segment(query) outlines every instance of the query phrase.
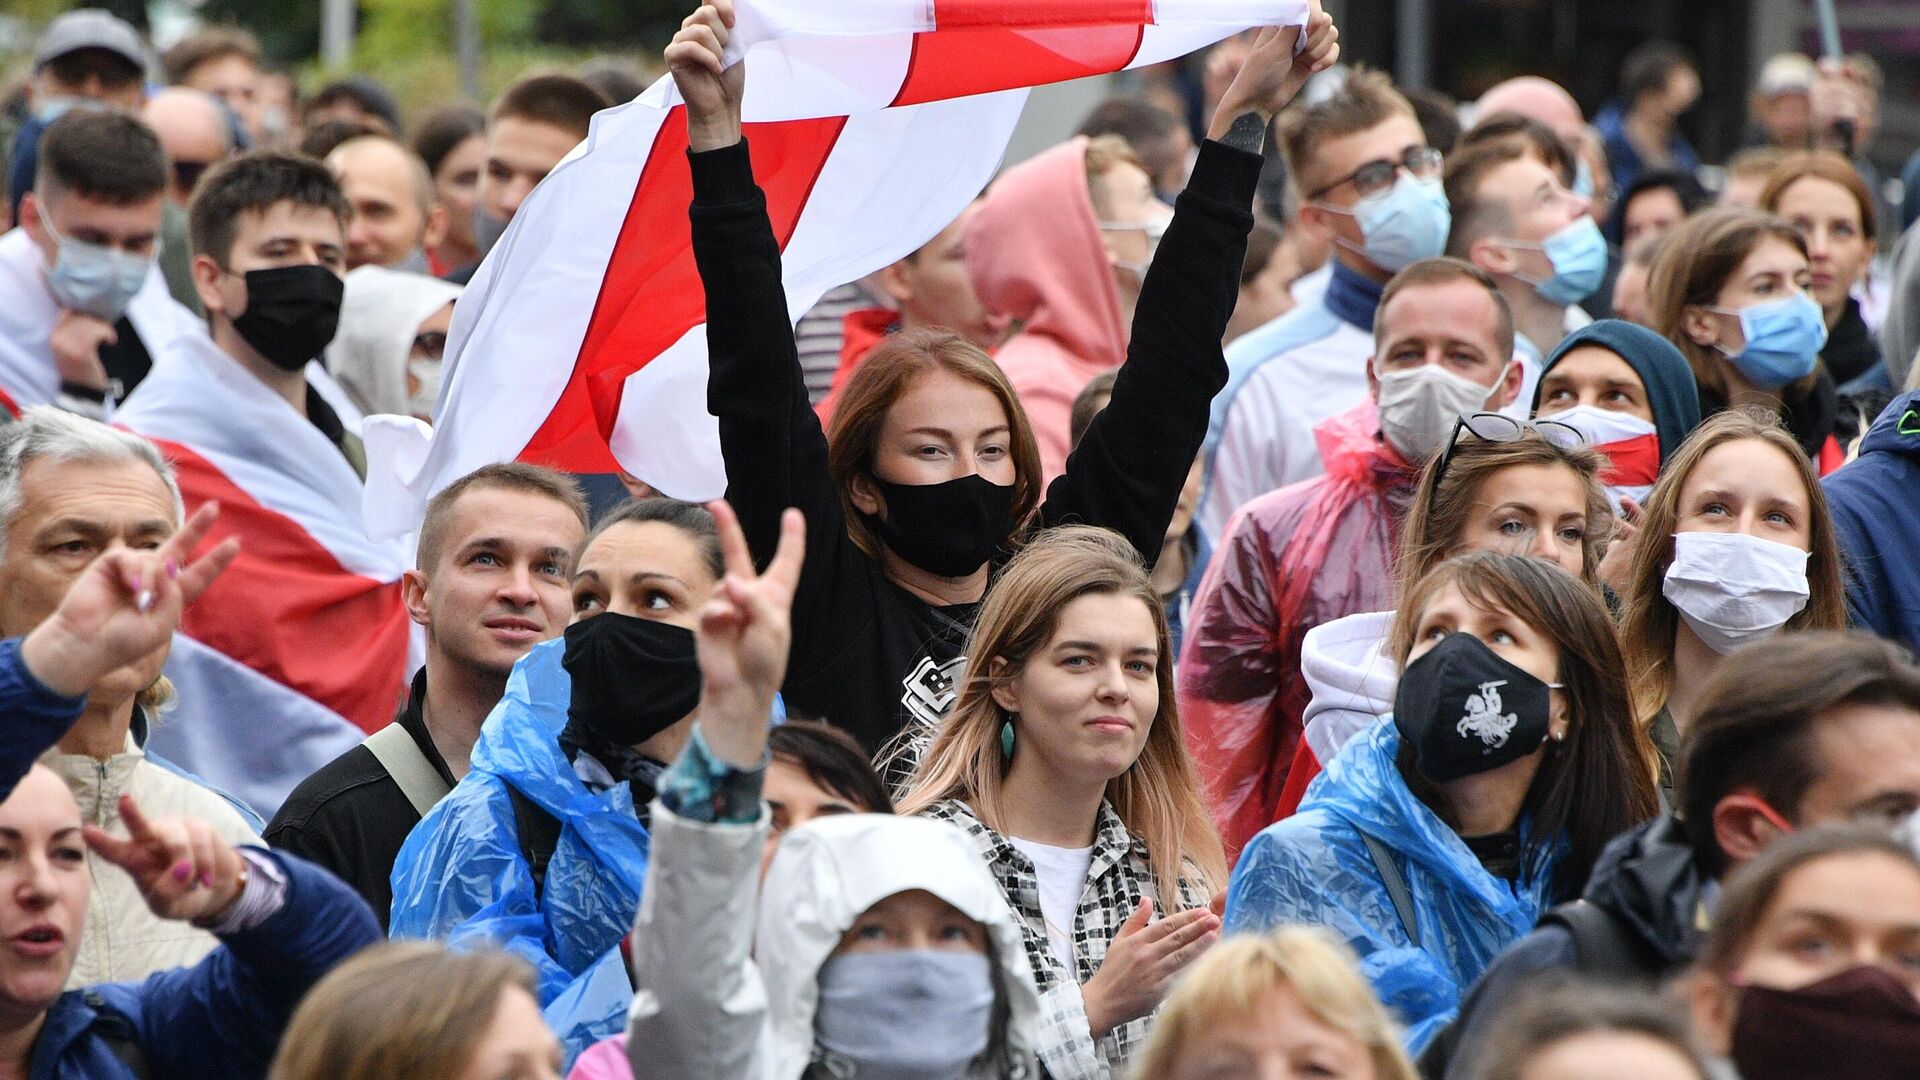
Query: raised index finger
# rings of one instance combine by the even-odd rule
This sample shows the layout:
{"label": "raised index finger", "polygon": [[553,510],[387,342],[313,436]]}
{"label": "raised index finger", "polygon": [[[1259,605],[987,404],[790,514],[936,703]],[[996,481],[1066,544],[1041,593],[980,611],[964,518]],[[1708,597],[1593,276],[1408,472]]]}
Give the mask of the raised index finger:
{"label": "raised index finger", "polygon": [[181,529],[161,547],[160,552],[163,558],[183,565],[206,537],[219,516],[220,508],[217,501],[210,501],[201,505],[187,520]]}

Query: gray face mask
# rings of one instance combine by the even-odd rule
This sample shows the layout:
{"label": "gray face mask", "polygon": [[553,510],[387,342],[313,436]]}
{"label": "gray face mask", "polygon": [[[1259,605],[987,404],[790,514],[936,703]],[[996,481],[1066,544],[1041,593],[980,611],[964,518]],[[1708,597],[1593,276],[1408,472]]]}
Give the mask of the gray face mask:
{"label": "gray face mask", "polygon": [[153,257],[136,255],[61,235],[55,228],[43,204],[39,204],[41,224],[57,242],[56,260],[46,273],[48,287],[63,308],[82,312],[108,322],[118,321],[144,285],[153,264]]}
{"label": "gray face mask", "polygon": [[817,1050],[831,1072],[861,1080],[958,1080],[987,1048],[995,995],[989,959],[985,954],[926,950],[909,950],[843,955],[828,960],[818,973],[819,1001],[815,1019]]}

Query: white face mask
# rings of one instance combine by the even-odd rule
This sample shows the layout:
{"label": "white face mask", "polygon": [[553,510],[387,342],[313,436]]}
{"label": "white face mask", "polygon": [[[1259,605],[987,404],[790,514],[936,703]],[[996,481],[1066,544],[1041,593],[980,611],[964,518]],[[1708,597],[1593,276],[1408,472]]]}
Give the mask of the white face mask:
{"label": "white face mask", "polygon": [[1410,463],[1421,464],[1438,452],[1461,415],[1482,411],[1494,389],[1456,374],[1437,364],[1425,364],[1409,369],[1377,373],[1379,422],[1384,436]]}
{"label": "white face mask", "polygon": [[1722,655],[1743,644],[1771,635],[1806,606],[1810,595],[1806,569],[1810,553],[1791,546],[1739,533],[1684,532],[1675,534],[1675,555],[1663,581],[1663,593],[1703,642]]}
{"label": "white face mask", "polygon": [[419,389],[409,398],[408,409],[412,415],[431,422],[440,392],[444,360],[408,360],[408,371],[419,381]]}

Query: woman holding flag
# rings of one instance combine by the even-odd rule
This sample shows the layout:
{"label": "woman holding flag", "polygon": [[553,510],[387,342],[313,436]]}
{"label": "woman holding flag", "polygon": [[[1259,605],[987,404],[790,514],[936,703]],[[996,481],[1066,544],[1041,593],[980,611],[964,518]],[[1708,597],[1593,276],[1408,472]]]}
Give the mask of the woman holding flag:
{"label": "woman holding flag", "polygon": [[1209,402],[1228,376],[1220,342],[1235,301],[1265,134],[1275,112],[1339,55],[1331,19],[1312,5],[1306,26],[1263,29],[1217,110],[1186,190],[1157,246],[1138,301],[1131,343],[1109,406],[1096,420],[1043,500],[1033,432],[1007,380],[986,354],[956,335],[933,330],[898,336],[875,352],[850,379],[829,431],[822,431],[805,392],[781,282],[780,248],[740,130],[744,66],[726,67],[725,51],[734,20],[732,0],[712,0],[689,17],[665,56],[686,107],[693,185],[692,236],[708,307],[709,409],[717,416],[731,502],[758,559],[771,557],[782,510],[795,505],[807,514],[809,555],[794,604],[794,656],[782,694],[796,712],[828,719],[876,750],[913,724],[924,734],[944,716],[965,673],[964,643],[993,571],[1033,529],[1070,521],[1112,527],[1142,552],[1156,553],[1206,429]]}

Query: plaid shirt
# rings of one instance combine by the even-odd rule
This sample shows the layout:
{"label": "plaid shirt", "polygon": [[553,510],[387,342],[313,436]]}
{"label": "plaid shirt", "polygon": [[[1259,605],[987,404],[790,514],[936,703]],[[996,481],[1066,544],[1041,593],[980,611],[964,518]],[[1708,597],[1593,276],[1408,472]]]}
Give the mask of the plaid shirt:
{"label": "plaid shirt", "polygon": [[1025,946],[1041,997],[1039,1052],[1044,1073],[1055,1080],[1104,1080],[1125,1073],[1126,1064],[1144,1043],[1152,1023],[1151,1015],[1122,1024],[1097,1042],[1093,1039],[1080,988],[1101,967],[1112,939],[1143,897],[1153,898],[1156,915],[1207,905],[1211,896],[1197,879],[1182,878],[1178,905],[1167,905],[1155,894],[1147,847],[1128,832],[1119,817],[1104,800],[1096,821],[1092,860],[1071,931],[1077,970],[1067,972],[1051,946],[1041,908],[1036,871],[1030,859],[1003,836],[981,822],[963,802],[948,799],[925,810],[927,816],[951,822],[968,833],[998,881],[1010,907],[1022,925]]}

